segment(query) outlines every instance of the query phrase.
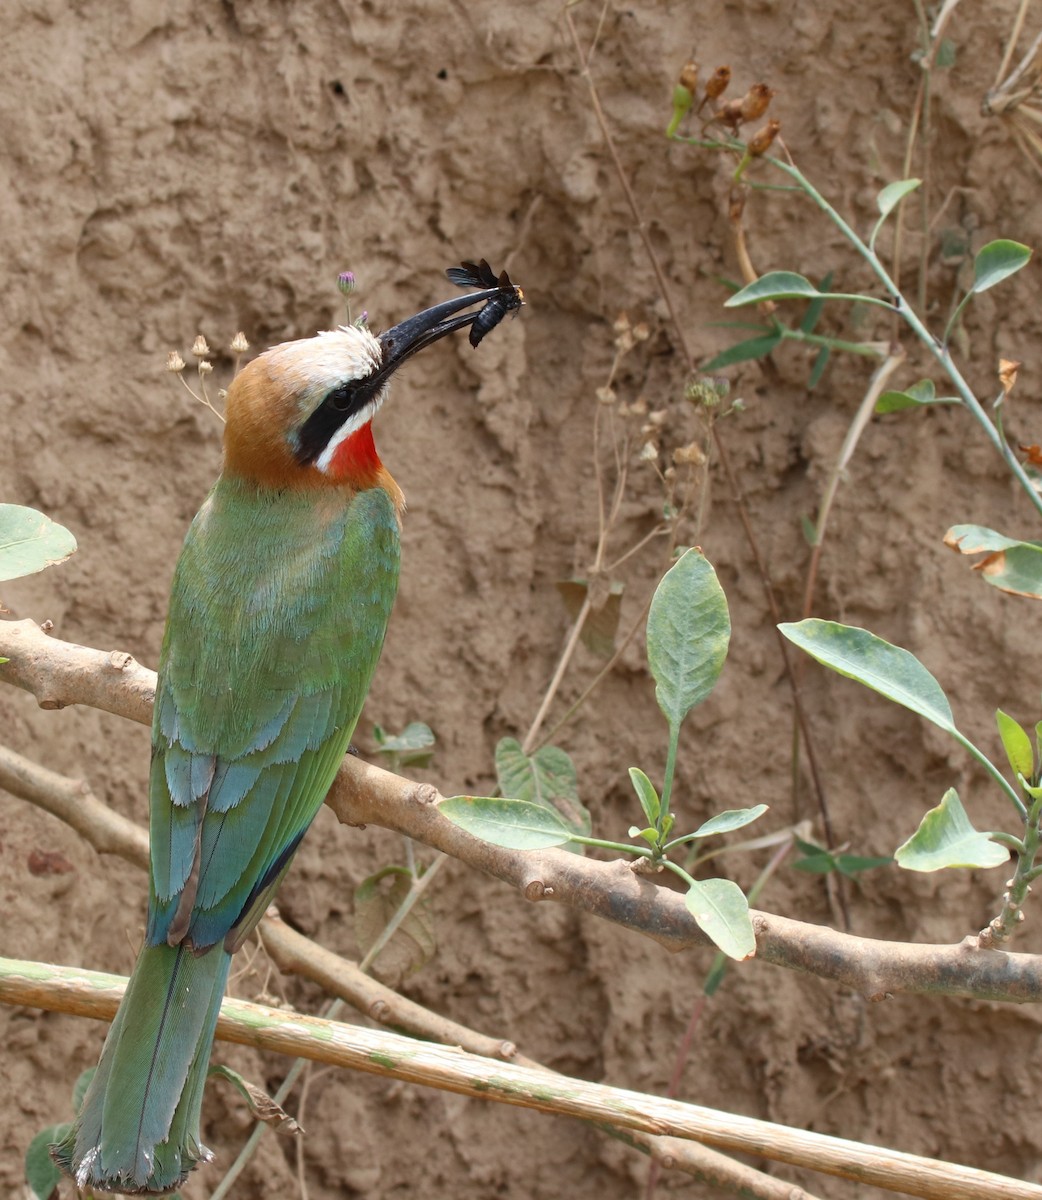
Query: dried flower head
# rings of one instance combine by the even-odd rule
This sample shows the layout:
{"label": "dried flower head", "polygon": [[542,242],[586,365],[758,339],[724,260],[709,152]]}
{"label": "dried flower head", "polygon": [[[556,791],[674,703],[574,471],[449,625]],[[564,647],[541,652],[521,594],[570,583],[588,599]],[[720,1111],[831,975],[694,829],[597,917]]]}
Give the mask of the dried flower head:
{"label": "dried flower head", "polygon": [[237,355],[245,353],[249,348],[249,343],[243,331],[238,331],[230,344],[230,350]]}
{"label": "dried flower head", "polygon": [[213,371],[213,366],[209,361],[201,360],[198,365],[198,371],[201,376],[209,374]]}
{"label": "dried flower head", "polygon": [[692,60],[688,60],[684,65],[681,70],[678,80],[679,85],[684,88],[693,95],[697,89],[699,72],[697,63]]}
{"label": "dried flower head", "polygon": [[765,113],[776,92],[764,83],[753,84],[741,100],[741,115],[743,123],[758,119]]}
{"label": "dried flower head", "polygon": [[639,456],[639,460],[643,462],[657,462],[659,453],[658,447],[653,441],[648,441],[642,447]]}
{"label": "dried flower head", "polygon": [[781,127],[780,121],[772,118],[747,142],[747,153],[754,157],[760,156],[767,151],[775,139]]}
{"label": "dried flower head", "polygon": [[198,334],[191,348],[191,353],[198,358],[203,358],[211,355],[211,351],[203,334]]}
{"label": "dried flower head", "polygon": [[727,66],[722,66],[717,68],[707,82],[705,90],[705,98],[712,101],[718,98],[728,87],[731,77],[731,68]]}
{"label": "dried flower head", "polygon": [[701,377],[691,381],[685,389],[685,396],[690,402],[698,407],[711,408],[717,407],[730,391],[730,383],[726,378],[719,376],[714,377]]}
{"label": "dried flower head", "polygon": [[599,403],[605,405],[610,405],[614,403],[616,399],[616,393],[611,387],[603,386],[596,389],[596,396]]}
{"label": "dried flower head", "polygon": [[707,458],[701,446],[696,440],[685,446],[676,448],[673,453],[673,462],[678,465],[685,464],[700,466],[704,464]]}
{"label": "dried flower head", "polygon": [[180,373],[184,371],[186,364],[177,350],[171,350],[168,355],[166,365],[166,369],[173,373]]}

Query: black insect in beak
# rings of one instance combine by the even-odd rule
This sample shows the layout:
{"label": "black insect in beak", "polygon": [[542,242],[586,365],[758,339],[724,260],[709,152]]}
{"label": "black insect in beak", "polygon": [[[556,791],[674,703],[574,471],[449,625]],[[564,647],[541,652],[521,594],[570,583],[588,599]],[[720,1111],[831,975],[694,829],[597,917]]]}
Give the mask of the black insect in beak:
{"label": "black insect in beak", "polygon": [[[486,261],[482,260],[480,267],[467,262],[458,268],[450,268],[446,273],[452,282],[464,287],[477,286],[479,290],[453,300],[445,301],[407,319],[377,336],[383,350],[383,361],[378,372],[381,379],[393,372],[403,361],[435,341],[461,328],[471,325],[470,340],[474,346],[511,311],[517,311],[523,303],[523,292],[510,281],[505,270],[497,279]],[[462,312],[482,301],[485,305],[477,312]]]}

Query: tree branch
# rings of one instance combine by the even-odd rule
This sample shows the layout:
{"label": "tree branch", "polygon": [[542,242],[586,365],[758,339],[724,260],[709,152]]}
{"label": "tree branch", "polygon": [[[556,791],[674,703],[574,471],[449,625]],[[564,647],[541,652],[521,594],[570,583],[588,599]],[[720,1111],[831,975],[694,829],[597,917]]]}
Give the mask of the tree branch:
{"label": "tree branch", "polygon": [[[490,1060],[508,1060],[533,1069],[548,1070],[535,1061],[518,1054],[514,1043],[485,1035],[450,1020],[407,999],[370,977],[355,963],[334,954],[286,925],[271,907],[257,929],[267,953],[280,969],[310,979],[378,1022],[423,1039],[456,1046]],[[84,782],[68,779],[0,745],[0,788],[31,802],[75,828],[98,852],[115,854],[147,871],[149,863],[148,834],[97,799]],[[721,1189],[757,1200],[817,1200],[800,1188],[751,1168],[696,1142],[662,1138],[600,1122],[598,1128],[668,1167],[685,1173]]]}
{"label": "tree branch", "polygon": [[[350,756],[343,763],[327,801],[341,822],[354,825],[374,824],[404,833],[516,887],[528,900],[552,900],[589,912],[648,936],[673,952],[708,943],[686,908],[681,895],[635,874],[625,862],[596,861],[557,850],[516,852],[489,845],[457,828],[438,813],[439,792],[432,786],[405,780]],[[930,994],[1025,1003],[1042,1001],[1042,956],[980,949],[972,936],[955,945],[906,944],[856,937],[807,923],[756,911],[752,912],[760,960],[834,981],[878,1001],[892,994]],[[155,676],[127,655],[97,651],[48,637],[33,621],[0,622],[0,654],[11,661],[0,665],[0,679],[31,692],[45,708],[60,708],[73,703],[85,703],[147,724]]]}
{"label": "tree branch", "polygon": [[[783,1126],[756,1119],[561,1076],[548,1071],[488,1060],[455,1048],[420,1042],[381,1030],[371,1030],[226,998],[222,1006],[217,1036],[228,1041],[509,1104],[673,1138],[693,1140],[933,1200],[1042,1200],[1042,1187],[976,1169]],[[0,958],[0,1002],[111,1020],[127,982],[119,976]]]}

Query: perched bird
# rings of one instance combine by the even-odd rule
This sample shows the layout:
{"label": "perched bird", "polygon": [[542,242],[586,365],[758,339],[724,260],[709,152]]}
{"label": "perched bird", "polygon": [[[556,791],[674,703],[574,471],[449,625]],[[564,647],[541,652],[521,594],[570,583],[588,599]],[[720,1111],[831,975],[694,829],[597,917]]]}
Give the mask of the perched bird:
{"label": "perched bird", "polygon": [[371,425],[394,371],[420,349],[473,322],[491,299],[521,304],[505,275],[492,286],[432,307],[377,336],[358,324],[274,347],[243,368],[228,389],[223,471],[190,528],[176,568],[157,681],[150,780],[150,897],[145,941],[75,1124],[51,1154],[80,1187],[124,1193],[160,1193],[176,1189],[196,1163],[213,1157],[200,1139],[200,1111],[212,1040],[231,960],[263,915],[323,800],[350,740],[378,660],[398,582],[402,493],[376,454]]}

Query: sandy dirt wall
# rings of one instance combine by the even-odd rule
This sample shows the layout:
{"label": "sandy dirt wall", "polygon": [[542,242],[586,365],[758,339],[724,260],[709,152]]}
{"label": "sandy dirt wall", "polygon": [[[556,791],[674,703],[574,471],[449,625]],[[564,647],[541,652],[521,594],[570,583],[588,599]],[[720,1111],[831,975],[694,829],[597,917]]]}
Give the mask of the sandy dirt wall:
{"label": "sandy dirt wall", "polygon": [[[52,620],[59,636],[156,661],[179,541],[220,465],[220,427],[163,369],[167,352],[203,333],[220,348],[241,328],[257,348],[341,321],[336,273],[351,268],[376,330],[448,294],[444,267],[482,254],[523,283],[528,308],[474,353],[464,340],[441,347],[401,376],[376,430],[381,453],[407,494],[401,596],[359,734],[425,719],[440,739],[428,776],[447,792],[492,788],[495,740],[525,734],[552,674],[569,624],[554,583],[588,571],[597,531],[592,418],[613,361],[613,324],[621,310],[650,331],[613,380],[620,401],[665,411],[661,461],[700,435],[677,338],[602,137],[558,4],[296,3],[10,0],[0,52],[0,252],[2,499],[37,506],[75,531],[81,549],[67,565],[3,589],[12,616]],[[674,78],[685,57],[733,66],[736,89],[766,79],[794,158],[861,230],[870,227],[877,189],[900,175],[920,71],[913,6],[787,5],[762,2],[573,7],[604,110],[692,350],[703,362],[735,338],[720,307],[739,271],[727,215],[728,161],[663,139]],[[705,1016],[681,1085],[684,1099],[1039,1179],[1035,1071],[1036,1009],[901,997],[875,1006],[832,986],[753,962],[735,970]],[[964,414],[942,410],[874,420],[843,480],[822,563],[816,612],[871,628],[920,655],[947,688],[961,726],[997,754],[993,709],[1037,720],[1041,658],[1034,607],[989,590],[940,544],[948,525],[969,520],[1035,538],[1028,507]],[[594,920],[536,905],[453,864],[432,891],[438,954],[402,987],[415,1000],[518,1045],[557,1070],[662,1093],[711,954],[676,956]],[[309,1086],[302,1170],[311,1196],[637,1196],[646,1161],[581,1125],[329,1071]],[[771,829],[814,814],[808,794],[794,813],[790,785],[791,705],[759,578],[727,483],[713,461],[701,529],[689,515],[678,539],[702,544],[725,584],[735,625],[731,657],[716,693],[685,729],[675,800],[686,827],[721,809],[765,800]],[[956,64],[936,77],[929,117],[928,316],[943,325],[972,250],[999,235],[1039,242],[1038,174],[979,103],[993,82],[1014,5],[961,6],[950,25]],[[768,363],[729,372],[744,407],[720,427],[786,618],[799,616],[809,552],[799,522],[813,512],[869,377],[864,361],[839,356],[810,393],[811,352],[783,346]],[[982,775],[938,732],[848,682],[808,669],[803,683],[838,839],[863,854],[889,854],[952,784],[984,828],[1007,817]],[[0,953],[121,971],[129,969],[142,928],[147,882],[23,802],[2,797]],[[666,743],[639,637],[558,741],[573,755],[597,832],[619,838],[638,815],[625,768],[661,775]],[[28,1138],[66,1113],[71,1081],[97,1058],[104,1030],[74,1018],[1,1011],[0,1186],[14,1195]],[[148,732],[94,711],[39,712],[27,695],[0,693],[0,736],[15,749],[90,783],[116,810],[144,822]],[[389,833],[341,829],[323,812],[279,898],[285,919],[333,949],[353,955],[352,888],[404,850]],[[1000,888],[996,873],[910,876],[886,869],[849,890],[853,931],[877,937],[955,941],[989,920]],[[990,396],[999,355],[1025,360],[1012,417],[1019,440],[1038,443],[1038,267],[975,304],[958,347],[972,382]],[[805,200],[766,191],[750,197],[745,220],[756,269],[792,268],[850,290],[872,286],[862,265]],[[206,1102],[206,1134],[219,1160],[184,1189],[190,1199],[208,1196],[250,1131],[240,1102],[216,1087]],[[640,418],[617,417],[636,437],[615,555],[651,531],[662,514],[662,482],[638,457]],[[267,1136],[235,1194],[272,1198],[295,1193],[296,1147]],[[833,920],[820,880],[788,869],[772,882],[760,906],[814,922]],[[665,560],[657,541],[620,566],[623,629],[636,622]],[[322,995],[250,958],[232,984],[237,995],[278,992],[316,1012]],[[820,328],[845,338],[888,337],[890,326],[867,311],[834,308]],[[222,1047],[223,1060],[276,1087],[286,1062]],[[602,663],[581,649],[550,719],[581,694]],[[922,223],[910,217],[904,282],[914,294]],[[799,1177],[824,1198],[880,1195],[854,1185]],[[739,884],[752,884],[764,858],[724,860]],[[34,875],[32,852],[58,853],[72,870]],[[659,1185],[696,1198],[710,1194],[681,1176]],[[926,371],[911,343],[903,385]],[[221,351],[214,378],[228,381],[233,357]],[[1022,946],[1042,950],[1033,913]]]}

